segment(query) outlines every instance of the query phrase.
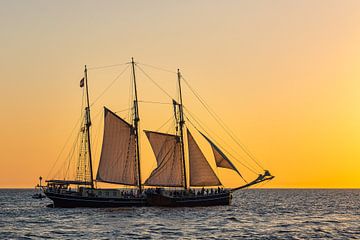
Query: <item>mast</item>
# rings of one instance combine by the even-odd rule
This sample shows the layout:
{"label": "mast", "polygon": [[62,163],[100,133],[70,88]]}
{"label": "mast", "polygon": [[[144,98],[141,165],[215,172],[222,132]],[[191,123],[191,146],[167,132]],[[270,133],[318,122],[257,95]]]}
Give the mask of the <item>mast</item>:
{"label": "mast", "polygon": [[136,84],[135,67],[135,63],[133,57],[131,60],[133,77],[134,89],[135,98],[134,101],[134,125],[136,137],[136,159],[138,175],[138,185],[140,193],[142,192],[141,177],[140,161],[139,150],[139,126],[138,122],[140,121],[138,110],[138,106],[137,89]]}
{"label": "mast", "polygon": [[187,183],[186,164],[185,161],[184,142],[183,126],[185,122],[184,120],[183,113],[182,90],[181,92],[181,74],[178,68],[177,73],[178,79],[179,97],[180,102],[179,105],[179,109],[180,119],[179,123],[180,131],[181,152],[182,158],[183,167],[184,183],[184,188],[188,190]]}
{"label": "mast", "polygon": [[90,176],[91,178],[91,188],[94,188],[93,177],[92,158],[91,150],[90,133],[91,120],[90,115],[90,111],[89,96],[88,83],[87,72],[87,68],[85,64],[84,76],[85,74],[85,82],[86,92],[87,106],[85,110],[86,114],[86,128],[87,138],[89,157]]}

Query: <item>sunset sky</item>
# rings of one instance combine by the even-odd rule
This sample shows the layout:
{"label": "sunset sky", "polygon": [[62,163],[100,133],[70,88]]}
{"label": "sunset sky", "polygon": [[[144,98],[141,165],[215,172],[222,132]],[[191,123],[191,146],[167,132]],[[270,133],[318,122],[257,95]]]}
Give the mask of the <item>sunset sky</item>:
{"label": "sunset sky", "polygon": [[[39,176],[50,177],[49,172],[79,117],[83,90],[79,86],[85,64],[89,66],[90,99],[95,100],[127,65],[92,71],[92,67],[126,63],[133,57],[144,71],[173,96],[176,97],[176,74],[157,70],[140,63],[148,64],[175,71],[180,68],[186,80],[206,101],[241,141],[276,178],[261,187],[280,188],[360,188],[360,1],[174,1],[0,1],[0,107],[2,111],[0,119],[0,187],[34,187]],[[98,165],[102,133],[101,109],[105,105],[116,111],[129,107],[129,69],[93,106],[94,166]],[[141,128],[156,130],[172,115],[172,106],[140,103]],[[241,155],[240,149],[204,110],[184,83],[184,105]],[[139,71],[138,76],[139,100],[167,102],[172,101]],[[148,176],[155,163],[146,138],[142,137],[143,179]],[[227,186],[236,186],[244,183],[230,171],[219,170],[218,174]],[[250,180],[256,176],[247,173],[238,162],[233,162]],[[199,142],[213,165],[209,147]],[[57,168],[61,167],[67,153],[63,153]]]}

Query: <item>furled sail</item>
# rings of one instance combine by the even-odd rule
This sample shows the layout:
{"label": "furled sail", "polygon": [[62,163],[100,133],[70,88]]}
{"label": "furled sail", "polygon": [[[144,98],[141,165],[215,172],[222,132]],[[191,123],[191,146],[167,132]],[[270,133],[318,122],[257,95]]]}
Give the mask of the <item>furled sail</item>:
{"label": "furled sail", "polygon": [[235,171],[241,176],[240,172],[235,167],[228,158],[207,136],[200,132],[204,138],[208,141],[212,148],[215,160],[217,167],[219,167],[231,169]]}
{"label": "furled sail", "polygon": [[190,180],[190,186],[217,186],[222,184],[207,161],[201,150],[195,141],[189,130],[187,132],[188,141],[189,155]]}
{"label": "furled sail", "polygon": [[99,181],[127,185],[137,185],[136,164],[136,138],[133,126],[131,125],[105,107],[104,128],[104,132],[102,149],[99,166],[96,179]]}
{"label": "furled sail", "polygon": [[157,164],[157,168],[154,169],[150,176],[145,182],[146,185],[155,186],[160,186],[179,187],[183,186],[182,165],[181,148],[178,136],[162,133],[149,131],[145,131],[147,138],[148,138],[156,158]]}

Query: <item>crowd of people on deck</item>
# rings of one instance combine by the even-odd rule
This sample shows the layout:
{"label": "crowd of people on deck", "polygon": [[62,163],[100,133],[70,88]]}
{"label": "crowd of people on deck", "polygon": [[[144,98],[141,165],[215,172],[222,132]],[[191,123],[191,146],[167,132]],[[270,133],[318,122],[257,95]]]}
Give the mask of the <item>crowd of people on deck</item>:
{"label": "crowd of people on deck", "polygon": [[170,196],[174,197],[189,196],[202,196],[211,195],[220,194],[225,192],[224,188],[220,187],[216,188],[210,188],[205,189],[204,187],[200,189],[176,190],[165,190],[162,188],[150,188],[145,190],[145,194],[154,193],[158,193],[165,192]]}
{"label": "crowd of people on deck", "polygon": [[[203,196],[220,194],[226,192],[223,187],[213,188],[206,188],[202,188],[183,190],[178,190],[180,189],[175,190],[160,188],[149,188],[144,190],[144,194],[158,193],[159,194],[163,192],[172,197],[193,196]],[[140,195],[139,191],[135,189],[128,190],[112,191],[94,191],[84,188],[80,187],[80,194],[85,190],[88,196],[96,197],[102,197],[100,196],[109,197],[117,197],[130,198],[139,197]],[[60,193],[61,190],[65,190],[69,193],[71,192],[71,188],[66,188],[69,186],[49,186],[49,190],[55,192]]]}

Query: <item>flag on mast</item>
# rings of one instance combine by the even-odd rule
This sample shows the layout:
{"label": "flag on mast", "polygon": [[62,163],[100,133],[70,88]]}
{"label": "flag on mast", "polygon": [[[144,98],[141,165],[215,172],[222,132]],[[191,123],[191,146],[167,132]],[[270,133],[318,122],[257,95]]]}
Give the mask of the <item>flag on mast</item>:
{"label": "flag on mast", "polygon": [[84,79],[83,77],[80,81],[80,86],[81,88],[84,87]]}

